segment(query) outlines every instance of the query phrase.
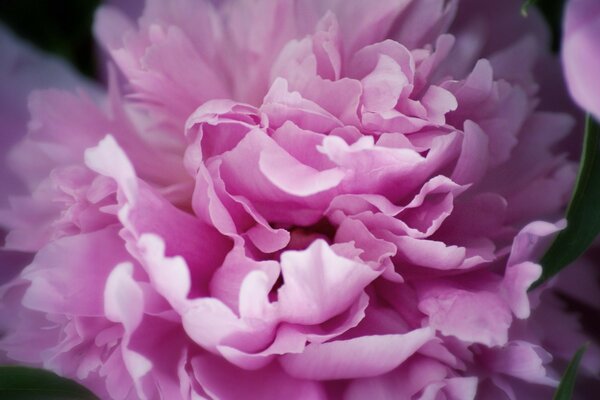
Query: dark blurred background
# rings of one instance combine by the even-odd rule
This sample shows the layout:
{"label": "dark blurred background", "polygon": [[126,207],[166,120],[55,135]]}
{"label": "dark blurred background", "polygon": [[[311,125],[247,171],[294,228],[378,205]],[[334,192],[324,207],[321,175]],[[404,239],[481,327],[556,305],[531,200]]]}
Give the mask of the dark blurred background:
{"label": "dark blurred background", "polygon": [[15,33],[31,42],[43,50],[57,54],[73,63],[80,71],[89,76],[93,76],[96,71],[95,50],[91,30],[94,12],[96,8],[101,2],[100,0],[0,0],[0,21],[11,28]]}
{"label": "dark blurred background", "polygon": [[[97,71],[97,66],[91,28],[95,9],[103,1],[99,0],[0,0],[0,21],[7,25],[20,36],[30,41],[40,48],[59,55],[73,63],[80,71],[89,76],[94,76]],[[564,0],[537,0],[536,5],[543,11],[551,25],[555,37],[554,48],[558,51],[561,17]],[[120,1],[113,1],[117,6]]]}

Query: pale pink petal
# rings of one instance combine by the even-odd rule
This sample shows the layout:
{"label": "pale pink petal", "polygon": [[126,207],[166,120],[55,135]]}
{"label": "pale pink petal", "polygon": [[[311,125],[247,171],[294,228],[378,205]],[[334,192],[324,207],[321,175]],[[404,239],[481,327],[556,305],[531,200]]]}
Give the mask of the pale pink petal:
{"label": "pale pink petal", "polygon": [[262,153],[259,160],[259,166],[260,170],[265,176],[272,183],[280,189],[294,196],[305,197],[337,187],[344,178],[345,174],[342,170],[335,168],[322,171],[318,171],[301,163],[290,155],[283,151],[277,152],[274,151]]}
{"label": "pale pink petal", "polygon": [[140,379],[150,371],[152,367],[152,363],[147,359],[138,353],[131,351],[128,347],[131,334],[137,327],[141,321],[144,306],[143,301],[143,295],[137,283],[132,277],[133,271],[133,265],[129,263],[124,263],[116,266],[107,279],[104,297],[104,306],[106,315],[108,319],[114,322],[119,322],[124,325],[125,331],[121,349],[124,363],[136,386],[136,389],[141,399],[147,398],[143,393],[140,386]]}
{"label": "pale pink petal", "polygon": [[562,48],[562,58],[569,90],[574,99],[580,106],[594,114],[598,119],[600,115],[600,106],[597,95],[599,88],[599,82],[593,71],[597,71],[600,60],[598,56],[598,45],[595,39],[600,31],[600,9],[596,2],[588,0],[571,0],[566,7],[564,33]]}
{"label": "pale pink petal", "polygon": [[[340,313],[354,302],[367,285],[380,274],[367,265],[338,256],[331,249],[324,241],[318,240],[302,252],[292,251],[284,252],[281,257],[281,263],[282,275],[285,283],[278,292],[278,306],[281,310],[282,318],[289,322],[308,324],[315,324],[323,322]],[[343,293],[337,292],[343,287]]]}

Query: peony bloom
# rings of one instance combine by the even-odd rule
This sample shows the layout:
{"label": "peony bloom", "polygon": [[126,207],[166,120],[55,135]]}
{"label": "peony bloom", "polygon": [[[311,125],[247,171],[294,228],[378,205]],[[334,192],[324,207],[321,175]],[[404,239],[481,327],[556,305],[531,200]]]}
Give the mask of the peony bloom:
{"label": "peony bloom", "polygon": [[597,76],[600,69],[600,22],[600,3],[595,0],[571,0],[567,3],[562,50],[563,64],[567,82],[572,96],[579,105],[593,114],[596,118],[600,118],[600,81]]}
{"label": "peony bloom", "polygon": [[41,366],[82,382],[104,399],[514,399],[551,391],[557,378],[549,366],[552,356],[526,324],[531,311],[527,289],[542,273],[536,261],[548,239],[565,225],[558,220],[569,195],[576,168],[556,146],[573,128],[571,116],[538,110],[540,85],[533,71],[546,61],[547,32],[537,14],[521,20],[518,0],[500,2],[425,0],[355,0],[257,1],[149,0],[137,24],[110,6],[98,10],[94,32],[114,63],[106,93],[91,86],[78,91],[44,90],[30,94],[28,133],[12,150],[7,159],[31,193],[12,197],[1,219],[10,230],[5,242],[8,249],[34,253],[34,260],[2,291],[3,353],[15,362]]}

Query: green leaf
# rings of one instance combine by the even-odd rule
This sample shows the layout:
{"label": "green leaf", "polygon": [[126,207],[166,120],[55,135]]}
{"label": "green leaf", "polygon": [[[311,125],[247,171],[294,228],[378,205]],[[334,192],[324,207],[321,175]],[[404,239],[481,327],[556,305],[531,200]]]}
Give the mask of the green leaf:
{"label": "green leaf", "polygon": [[521,9],[521,14],[525,17],[529,16],[528,15],[528,8],[534,4],[537,3],[537,0],[527,0],[522,4]]}
{"label": "green leaf", "polygon": [[575,384],[578,368],[584,353],[587,349],[587,344],[579,348],[570,362],[554,395],[553,400],[570,400],[572,397],[572,395]]}
{"label": "green leaf", "polygon": [[549,249],[542,258],[541,263],[543,270],[542,275],[538,281],[532,285],[533,289],[550,278],[574,261],[588,248],[600,232],[600,172],[600,125],[588,116],[586,123],[586,129],[583,150],[579,172],[572,197],[566,213],[567,227],[559,233]]}
{"label": "green leaf", "polygon": [[48,400],[95,400],[97,399],[89,390],[75,382],[69,380],[58,376],[46,370],[14,366],[0,366],[0,399],[23,400],[37,400],[41,399]]}

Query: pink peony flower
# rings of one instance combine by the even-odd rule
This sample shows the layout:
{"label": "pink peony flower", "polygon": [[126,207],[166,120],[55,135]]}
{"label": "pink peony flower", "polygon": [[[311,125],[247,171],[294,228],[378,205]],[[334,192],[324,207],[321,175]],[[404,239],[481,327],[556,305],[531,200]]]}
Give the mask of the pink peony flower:
{"label": "pink peony flower", "polygon": [[596,118],[600,118],[600,83],[597,77],[597,73],[600,69],[600,43],[598,39],[600,35],[600,3],[594,0],[571,0],[567,2],[562,49],[562,57],[566,79],[572,96],[579,105],[593,114]]}
{"label": "pink peony flower", "polygon": [[6,332],[0,344],[8,359],[45,368],[80,381],[105,399],[474,399],[522,398],[552,390],[557,378],[548,365],[552,357],[525,326],[531,310],[527,289],[542,272],[536,260],[550,237],[565,224],[557,221],[568,198],[576,167],[555,147],[572,129],[573,121],[568,115],[537,110],[539,85],[532,71],[550,56],[543,52],[549,36],[537,14],[521,20],[518,1],[497,2],[425,0],[339,1],[255,1],[149,0],[137,25],[114,8],[104,7],[97,13],[95,33],[115,64],[106,94],[93,88],[78,91],[46,90],[31,93],[27,136],[10,152],[9,162],[32,193],[11,198],[11,208],[0,216],[10,229],[5,247],[36,254],[32,262],[2,292],[2,319]]}

